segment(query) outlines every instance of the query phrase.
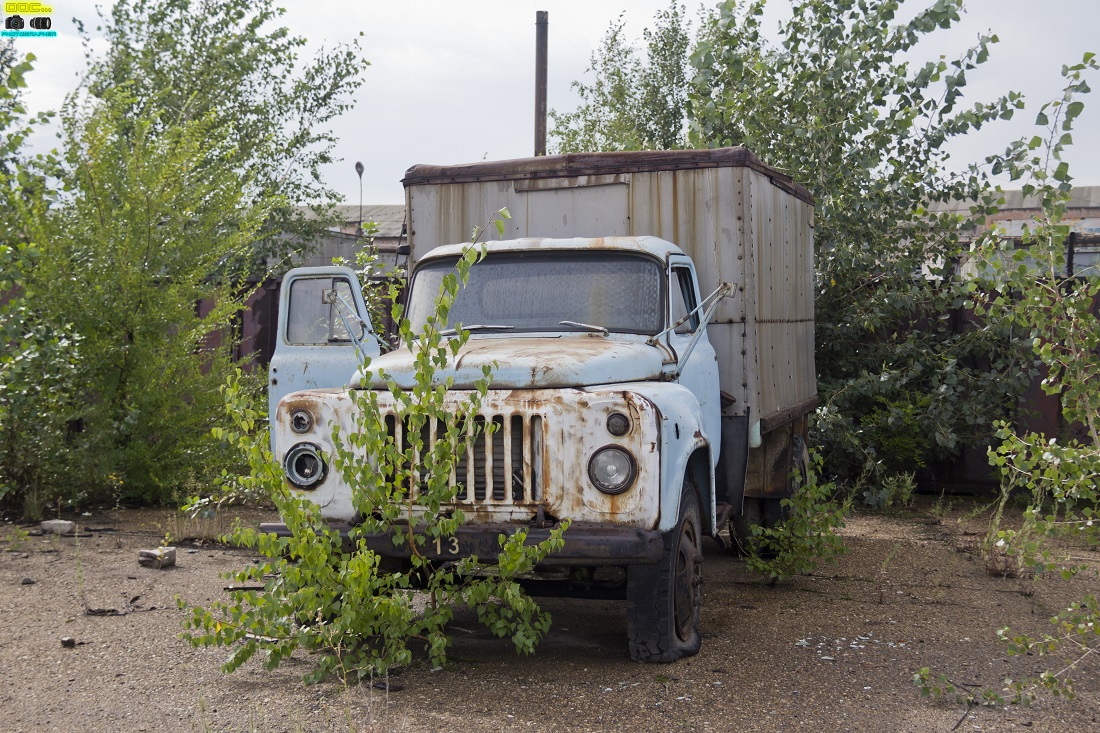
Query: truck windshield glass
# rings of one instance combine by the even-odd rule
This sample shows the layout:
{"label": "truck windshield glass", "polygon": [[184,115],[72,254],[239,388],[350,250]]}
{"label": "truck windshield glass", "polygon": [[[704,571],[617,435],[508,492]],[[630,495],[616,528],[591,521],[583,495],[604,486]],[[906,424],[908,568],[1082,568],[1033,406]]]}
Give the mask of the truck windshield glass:
{"label": "truck windshield glass", "polygon": [[[493,253],[471,268],[467,286],[459,291],[444,329],[460,323],[467,326],[490,324],[501,328],[502,332],[575,330],[560,323],[566,321],[603,327],[613,332],[655,334],[663,328],[662,287],[662,268],[656,261],[643,256],[613,252],[585,253],[559,251],[551,253]],[[427,318],[433,311],[443,278],[453,270],[457,257],[428,262],[417,269],[412,284],[408,309],[410,323],[415,331],[422,330]]]}

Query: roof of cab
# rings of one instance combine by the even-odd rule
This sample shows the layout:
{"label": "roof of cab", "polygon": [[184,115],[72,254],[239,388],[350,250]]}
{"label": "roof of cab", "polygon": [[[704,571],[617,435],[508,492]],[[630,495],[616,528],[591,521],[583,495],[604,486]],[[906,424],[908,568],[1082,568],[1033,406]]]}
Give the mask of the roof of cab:
{"label": "roof of cab", "polygon": [[[662,261],[666,261],[670,255],[683,254],[683,250],[675,244],[654,236],[622,236],[618,237],[586,238],[525,238],[484,242],[488,253],[503,252],[563,251],[568,250],[641,252],[656,257]],[[465,248],[471,245],[467,243],[443,245],[433,249],[421,259],[422,262],[440,257],[452,257],[460,255]]]}

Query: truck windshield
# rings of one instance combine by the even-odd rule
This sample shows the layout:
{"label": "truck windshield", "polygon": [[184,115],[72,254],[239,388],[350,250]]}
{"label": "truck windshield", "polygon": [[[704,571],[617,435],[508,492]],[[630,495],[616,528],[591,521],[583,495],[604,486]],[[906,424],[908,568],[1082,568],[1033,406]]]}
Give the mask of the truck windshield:
{"label": "truck windshield", "polygon": [[[459,291],[442,329],[457,325],[494,327],[503,332],[585,330],[577,325],[562,325],[562,321],[601,327],[613,332],[654,334],[663,329],[662,270],[657,261],[644,256],[627,253],[558,251],[552,253],[506,252],[490,253],[483,261],[471,267],[468,284]],[[416,270],[411,286],[408,315],[414,331],[421,331],[434,307],[444,277],[453,271],[457,257],[427,262]]]}

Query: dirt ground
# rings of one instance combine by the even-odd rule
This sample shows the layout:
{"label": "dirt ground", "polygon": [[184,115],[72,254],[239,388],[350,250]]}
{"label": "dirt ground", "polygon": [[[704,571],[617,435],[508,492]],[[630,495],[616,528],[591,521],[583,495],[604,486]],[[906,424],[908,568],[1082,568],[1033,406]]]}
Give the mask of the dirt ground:
{"label": "dirt ground", "polygon": [[[857,514],[845,531],[848,555],[817,573],[769,587],[739,560],[708,544],[704,572],[703,648],[699,655],[664,667],[633,663],[626,654],[624,602],[544,599],[555,626],[534,657],[517,657],[508,642],[489,638],[468,614],[455,618],[452,666],[438,672],[419,662],[392,678],[389,692],[365,684],[346,690],[336,681],[308,687],[300,681],[310,662],[304,654],[270,674],[253,661],[231,676],[218,670],[227,649],[193,649],[178,638],[182,616],[174,598],[201,605],[225,596],[223,574],[254,560],[249,553],[208,543],[179,542],[178,568],[163,571],[138,566],[138,551],[171,538],[210,536],[228,527],[228,517],[194,523],[160,511],[109,511],[76,518],[82,528],[78,537],[22,536],[13,524],[0,524],[0,732],[55,731],[619,731],[953,731],[1100,731],[1100,659],[1092,658],[1076,672],[1078,698],[1067,701],[1044,697],[1033,707],[979,708],[922,699],[911,678],[922,665],[946,672],[954,682],[999,687],[1004,679],[1060,667],[1064,657],[1009,657],[994,632],[1004,626],[1034,635],[1049,630],[1047,619],[1071,601],[1100,588],[1095,570],[1071,581],[1007,579],[990,575],[975,551],[981,519],[959,523],[967,507],[957,503],[946,517],[925,507],[902,515]],[[244,521],[257,522],[270,518],[253,511]],[[1093,568],[1100,567],[1100,556],[1085,553]]]}

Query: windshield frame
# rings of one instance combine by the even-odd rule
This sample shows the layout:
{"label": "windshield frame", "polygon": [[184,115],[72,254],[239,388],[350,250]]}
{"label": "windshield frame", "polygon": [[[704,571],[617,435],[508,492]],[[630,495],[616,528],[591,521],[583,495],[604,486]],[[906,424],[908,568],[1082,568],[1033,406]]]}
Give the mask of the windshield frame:
{"label": "windshield frame", "polygon": [[[609,333],[638,335],[651,337],[661,332],[667,324],[668,294],[667,270],[663,261],[650,253],[633,250],[605,249],[579,249],[559,250],[534,249],[530,250],[491,250],[483,261],[472,265],[471,276],[482,263],[490,261],[513,260],[527,260],[531,263],[561,261],[625,259],[644,262],[656,267],[657,303],[658,314],[655,320],[657,327],[649,329],[608,328]],[[516,325],[510,325],[506,328],[491,326],[479,331],[472,331],[472,335],[505,336],[513,334],[548,333],[571,333],[591,335],[592,329],[567,325],[561,322],[575,319],[564,318],[539,328]],[[406,317],[412,318],[412,307],[418,296],[418,279],[421,288],[426,287],[420,278],[430,266],[435,271],[450,264],[452,269],[459,259],[459,255],[437,257],[427,257],[415,266],[409,279],[409,287],[405,310]],[[414,331],[422,330],[424,323],[412,324]],[[444,329],[453,328],[454,324],[449,319]],[[433,303],[438,296],[437,291],[431,295]],[[463,326],[480,325],[470,323]]]}

